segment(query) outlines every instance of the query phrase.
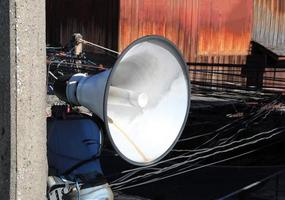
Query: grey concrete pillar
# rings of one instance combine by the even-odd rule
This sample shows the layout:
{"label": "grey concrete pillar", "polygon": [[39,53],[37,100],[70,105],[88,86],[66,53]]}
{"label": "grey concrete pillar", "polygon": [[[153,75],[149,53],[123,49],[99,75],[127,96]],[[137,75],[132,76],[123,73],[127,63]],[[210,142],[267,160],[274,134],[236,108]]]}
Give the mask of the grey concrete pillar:
{"label": "grey concrete pillar", "polygon": [[0,200],[10,199],[27,200],[40,200],[45,199],[47,171],[46,150],[46,89],[45,32],[45,0],[0,0]]}

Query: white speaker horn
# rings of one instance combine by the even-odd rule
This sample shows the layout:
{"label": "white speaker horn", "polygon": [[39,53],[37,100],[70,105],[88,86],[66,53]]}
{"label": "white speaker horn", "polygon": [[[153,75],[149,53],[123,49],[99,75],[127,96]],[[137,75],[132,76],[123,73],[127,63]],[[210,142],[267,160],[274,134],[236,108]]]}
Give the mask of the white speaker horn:
{"label": "white speaker horn", "polygon": [[137,165],[146,165],[154,163],[160,160],[172,149],[182,132],[187,119],[190,106],[190,85],[188,75],[188,68],[180,53],[172,43],[164,38],[159,36],[147,36],[137,40],[127,47],[120,55],[112,69],[92,76],[87,76],[83,74],[77,74],[70,78],[66,87],[66,94],[67,100],[71,103],[84,106],[100,117],[104,122],[110,139],[114,147],[121,157],[130,163]]}

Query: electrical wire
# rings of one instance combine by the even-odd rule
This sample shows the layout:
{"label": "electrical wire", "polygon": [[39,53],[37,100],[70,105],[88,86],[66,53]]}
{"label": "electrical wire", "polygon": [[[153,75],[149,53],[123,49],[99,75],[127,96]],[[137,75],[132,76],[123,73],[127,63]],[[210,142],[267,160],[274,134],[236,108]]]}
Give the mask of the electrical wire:
{"label": "electrical wire", "polygon": [[[187,154],[182,154],[182,155],[172,158],[164,160],[154,164],[150,165],[151,168],[152,167],[157,166],[157,165],[171,161],[173,161],[179,159],[184,158],[188,156]],[[248,138],[242,139],[239,141],[235,141],[231,143],[226,144],[223,146],[222,147],[229,146],[238,142],[241,142],[247,139],[251,139],[260,135],[260,134],[259,134],[257,134],[253,136]],[[150,166],[144,166],[142,167],[137,168],[124,171],[121,173],[127,173],[127,172],[139,169],[144,169],[148,167]],[[208,148],[207,150],[203,151],[203,153],[216,149],[221,147],[222,146],[216,146],[212,148]],[[193,156],[201,154],[201,151],[196,152],[198,153],[192,154],[192,156]],[[265,132],[261,133],[261,134],[265,134],[268,133],[268,132]],[[276,130],[274,129],[270,131],[269,132],[270,133],[272,131]],[[196,150],[199,149],[198,147]],[[212,140],[212,139],[213,138],[209,139]],[[198,146],[201,147],[201,146],[202,145]]]}
{"label": "electrical wire", "polygon": [[[114,185],[112,189],[115,191],[118,191],[127,189],[140,186],[151,183],[163,180],[164,179],[170,178],[175,176],[183,174],[200,169],[214,165],[220,163],[224,162],[241,157],[245,155],[247,155],[254,152],[259,150],[260,149],[256,149],[242,154],[237,155],[224,159],[207,164],[197,167],[189,169],[185,171],[181,172],[177,172],[177,173],[162,177],[158,178],[153,178],[155,179],[150,180],[135,184],[119,188],[118,187],[114,187]],[[112,183],[111,186],[112,188]]]}
{"label": "electrical wire", "polygon": [[[275,130],[281,129],[281,130],[266,137],[260,138],[252,141],[246,142],[248,143],[243,143],[240,145],[235,146],[231,148],[227,148],[227,149],[214,152],[210,154],[207,154],[203,156],[199,156],[199,157],[193,159],[189,159],[191,157],[193,157],[193,155],[189,157],[189,156],[185,158],[189,158],[182,162],[180,162],[169,167],[165,167],[161,169],[158,171],[147,173],[146,174],[135,177],[123,182],[111,184],[114,186],[122,185],[135,180],[139,178],[142,178],[147,177],[154,174],[156,175],[162,173],[160,172],[165,172],[175,168],[180,167],[191,162],[195,162],[199,160],[208,158],[222,153],[226,153],[231,151],[239,149],[246,146],[255,144],[262,141],[271,139],[273,137],[281,133],[284,133],[285,127],[281,128],[276,128]],[[265,132],[259,133],[261,134],[257,134],[254,136],[259,136],[266,133],[268,134],[274,132],[272,129],[271,131]],[[240,143],[246,141],[246,139],[241,139],[243,140],[235,141]],[[247,138],[247,140],[249,140],[254,137],[249,137],[251,138]],[[225,147],[226,145],[222,146]]]}
{"label": "electrical wire", "polygon": [[85,44],[99,48],[105,50],[119,55],[121,53],[117,51],[115,51],[113,50],[102,46],[88,41],[81,39],[80,38],[80,43],[81,41],[84,45]]}

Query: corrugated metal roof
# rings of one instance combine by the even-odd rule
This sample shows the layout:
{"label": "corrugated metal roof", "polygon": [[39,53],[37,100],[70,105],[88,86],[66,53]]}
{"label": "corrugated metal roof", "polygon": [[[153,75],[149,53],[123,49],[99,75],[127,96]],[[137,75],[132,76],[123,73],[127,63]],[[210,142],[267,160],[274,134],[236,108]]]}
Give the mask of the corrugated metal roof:
{"label": "corrugated metal roof", "polygon": [[254,40],[263,45],[274,50],[275,49],[284,49],[285,43],[285,0],[254,0],[254,10],[253,33],[253,40]]}
{"label": "corrugated metal roof", "polygon": [[[260,44],[266,48],[277,56],[276,60],[277,60],[285,56],[285,0],[254,0],[254,10],[253,33],[253,40]],[[268,72],[264,73],[263,80],[263,86],[268,87],[285,87],[285,74],[284,70],[280,69],[272,68],[271,71],[273,72]]]}

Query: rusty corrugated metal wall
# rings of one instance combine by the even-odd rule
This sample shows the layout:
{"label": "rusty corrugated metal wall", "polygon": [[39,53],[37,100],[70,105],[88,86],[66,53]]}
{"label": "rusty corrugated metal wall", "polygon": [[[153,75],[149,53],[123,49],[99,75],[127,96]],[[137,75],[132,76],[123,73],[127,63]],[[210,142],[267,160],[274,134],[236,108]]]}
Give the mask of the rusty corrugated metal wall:
{"label": "rusty corrugated metal wall", "polygon": [[[228,1],[222,0],[161,0],[157,1],[149,0],[121,0],[120,6],[119,39],[119,49],[121,50],[134,40],[142,36],[150,34],[156,34],[164,36],[174,42],[184,55],[187,62],[209,63],[218,63],[245,64],[251,38],[253,0],[232,0]],[[246,84],[245,77],[237,76],[241,74],[241,67],[200,66],[191,66],[190,78],[194,82],[198,82],[208,84],[219,84],[228,83],[241,86]]]}
{"label": "rusty corrugated metal wall", "polygon": [[119,0],[82,0],[78,1],[68,0],[46,0],[47,20],[47,44],[54,45],[59,45],[57,44],[66,45],[69,40],[70,40],[73,33],[80,33],[88,40],[107,47],[109,48],[116,49],[118,48],[118,34]]}
{"label": "rusty corrugated metal wall", "polygon": [[197,52],[197,39],[198,25],[197,21],[198,11],[198,0],[161,0],[157,1],[147,0],[120,0],[120,14],[119,47],[120,51],[123,49],[134,40],[144,35],[155,34],[165,36],[179,46],[180,48],[187,57],[192,60],[194,59],[195,52]]}
{"label": "rusty corrugated metal wall", "polygon": [[253,4],[252,0],[233,0],[229,1],[219,0],[161,0],[157,1],[149,0],[120,0],[120,28],[119,47],[121,51],[124,48],[131,42],[141,36],[152,34],[157,34],[165,36],[174,42],[181,49],[187,61],[196,61],[197,57],[214,56],[234,56],[247,55],[251,38],[252,16],[252,10]]}
{"label": "rusty corrugated metal wall", "polygon": [[[191,65],[191,80],[208,84],[228,84],[242,86],[246,86],[246,74],[241,65],[246,63],[251,39],[265,43],[269,46],[285,45],[285,0],[159,0],[155,1],[151,0],[83,0],[79,1],[65,0],[47,0],[47,43],[54,45],[55,43],[66,44],[73,32],[81,32],[87,40],[94,42],[113,49],[122,50],[134,40],[142,36],[150,34],[156,34],[164,36],[173,41],[183,53],[186,60],[192,63],[205,63],[203,67]],[[285,76],[283,72],[265,72],[263,81],[265,86],[282,84],[278,80]],[[213,65],[209,67],[206,63],[224,64],[234,64],[237,66]]]}

